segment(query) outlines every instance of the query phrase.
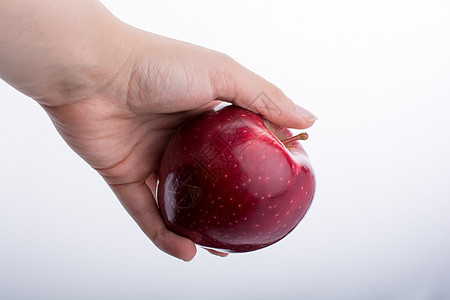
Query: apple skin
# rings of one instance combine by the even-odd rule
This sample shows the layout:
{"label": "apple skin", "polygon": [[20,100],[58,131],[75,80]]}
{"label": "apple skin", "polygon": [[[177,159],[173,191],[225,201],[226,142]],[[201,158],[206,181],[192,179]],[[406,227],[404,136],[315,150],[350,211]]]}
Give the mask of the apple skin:
{"label": "apple skin", "polygon": [[296,227],[307,211],[312,201],[315,189],[315,176],[307,155],[298,141],[293,141],[285,145],[280,141],[293,136],[288,129],[269,122],[253,112],[234,106],[227,106],[218,110],[208,110],[198,115],[180,127],[168,144],[163,154],[158,175],[159,179],[157,194],[158,202],[163,219],[170,230],[189,239],[204,247],[230,252],[248,252],[268,246],[280,240]]}

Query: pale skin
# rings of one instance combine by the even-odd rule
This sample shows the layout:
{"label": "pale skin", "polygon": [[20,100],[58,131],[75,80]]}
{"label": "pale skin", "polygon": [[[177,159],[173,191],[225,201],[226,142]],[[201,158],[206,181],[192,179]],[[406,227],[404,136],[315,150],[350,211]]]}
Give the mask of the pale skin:
{"label": "pale skin", "polygon": [[[203,109],[224,101],[252,110],[283,126],[300,129],[311,127],[317,117],[305,109],[296,105],[274,85],[245,68],[229,57],[218,52],[137,29],[122,22],[112,15],[100,2],[93,0],[65,1],[43,0],[39,1],[17,0],[0,0],[0,77],[14,87],[39,103],[48,114],[58,131],[69,146],[102,176],[129,214],[159,249],[182,260],[189,261],[196,255],[196,247],[193,242],[168,230],[161,218],[155,198],[158,165],[162,152],[171,136],[184,120]],[[257,105],[253,101],[263,91],[283,112],[281,116],[268,113],[270,108]],[[225,253],[211,250],[213,254],[225,257]]]}

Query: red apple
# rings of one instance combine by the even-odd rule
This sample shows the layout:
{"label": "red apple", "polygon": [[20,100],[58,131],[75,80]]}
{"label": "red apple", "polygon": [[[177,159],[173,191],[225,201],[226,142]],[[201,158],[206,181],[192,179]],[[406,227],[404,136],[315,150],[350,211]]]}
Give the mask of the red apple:
{"label": "red apple", "polygon": [[313,198],[315,187],[315,177],[308,158],[299,141],[308,136],[304,133],[293,137],[291,132],[287,129],[269,122],[253,112],[233,106],[227,106],[218,110],[210,110],[202,113],[186,123],[179,129],[167,145],[161,161],[157,196],[163,219],[170,230],[189,239],[202,246],[229,252],[246,252],[262,248],[277,242],[293,230],[306,213]]}

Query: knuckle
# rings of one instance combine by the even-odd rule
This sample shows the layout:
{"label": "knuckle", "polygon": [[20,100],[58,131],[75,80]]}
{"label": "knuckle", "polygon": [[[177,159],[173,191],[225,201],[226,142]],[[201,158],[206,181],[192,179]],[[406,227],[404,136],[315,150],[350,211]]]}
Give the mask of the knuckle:
{"label": "knuckle", "polygon": [[269,83],[268,88],[269,95],[275,99],[277,99],[277,100],[285,96],[282,90],[272,83]]}
{"label": "knuckle", "polygon": [[218,59],[224,63],[235,63],[235,61],[232,57],[225,53],[221,52],[215,52],[216,55]]}
{"label": "knuckle", "polygon": [[154,206],[148,206],[141,209],[134,211],[130,213],[131,217],[137,221],[140,221],[144,219],[151,218],[156,214],[154,213],[159,213]]}
{"label": "knuckle", "polygon": [[163,237],[165,230],[165,228],[156,228],[148,234],[149,237],[152,242],[159,248],[161,248],[163,243]]}
{"label": "knuckle", "polygon": [[[142,227],[141,227],[146,233],[149,239],[160,249],[164,244],[163,239],[166,229],[165,227],[161,226],[154,226],[146,230]],[[155,208],[151,206],[150,207],[146,207],[137,211],[133,212],[131,215],[132,217],[137,223],[141,225],[146,222],[143,220],[155,218],[155,214],[159,214],[159,211]]]}

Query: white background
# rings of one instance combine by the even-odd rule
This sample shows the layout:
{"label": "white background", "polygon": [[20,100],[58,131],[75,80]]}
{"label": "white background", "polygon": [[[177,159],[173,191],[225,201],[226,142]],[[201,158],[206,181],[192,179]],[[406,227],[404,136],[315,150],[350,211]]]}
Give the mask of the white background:
{"label": "white background", "polygon": [[0,81],[1,110],[0,118],[0,299],[346,299],[450,299],[450,137],[450,1],[331,1],[172,1],[104,1],[105,5],[124,21],[143,29],[225,52],[249,68],[275,83],[290,97],[316,114],[320,120],[309,130],[310,138],[304,145],[312,160],[317,176],[317,193],[310,211],[297,229],[281,242],[260,251],[221,259],[200,251],[192,263],[184,263],[158,251],[126,213],[101,178],[66,146],[38,105]]}

